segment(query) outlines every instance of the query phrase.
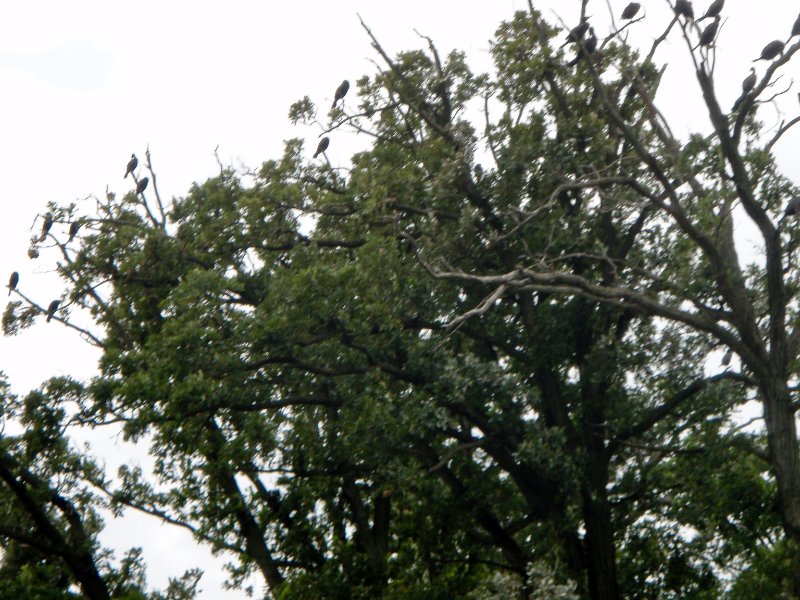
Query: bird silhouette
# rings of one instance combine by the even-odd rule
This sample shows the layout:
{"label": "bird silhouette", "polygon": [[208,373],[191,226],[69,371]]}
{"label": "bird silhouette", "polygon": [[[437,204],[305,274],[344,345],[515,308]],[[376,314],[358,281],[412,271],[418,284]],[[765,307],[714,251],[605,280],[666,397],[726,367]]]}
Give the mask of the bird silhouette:
{"label": "bird silhouette", "polygon": [[800,17],[799,15],[792,27],[791,36],[792,37],[800,35]]}
{"label": "bird silhouette", "polygon": [[576,43],[583,39],[584,35],[586,34],[590,27],[588,20],[590,16],[586,16],[582,18],[580,23],[572,29],[570,31],[566,36],[566,40],[561,47],[563,47],[571,43]]}
{"label": "bird silhouette", "polygon": [[317,147],[316,151],[313,156],[314,159],[320,154],[325,152],[329,146],[330,142],[329,137],[323,137],[320,141]]}
{"label": "bird silhouette", "polygon": [[790,199],[784,211],[784,218],[789,217],[794,217],[800,215],[800,197],[794,197]]}
{"label": "bird silhouette", "polygon": [[46,322],[50,322],[51,318],[53,317],[59,306],[60,302],[59,300],[53,300],[49,305],[47,311],[47,315]]}
{"label": "bird silhouette", "polygon": [[124,177],[125,178],[135,170],[138,165],[138,160],[135,154],[131,154],[131,158],[127,164],[126,171]]}
{"label": "bird silhouette", "polygon": [[589,27],[589,37],[579,43],[579,47],[576,54],[575,58],[568,63],[569,66],[574,66],[580,62],[584,58],[586,58],[596,50],[598,41],[595,35],[593,28]]}
{"label": "bird silhouette", "polygon": [[69,231],[69,235],[67,243],[71,242],[77,234],[79,230],[80,226],[80,221],[74,221],[70,226]]}
{"label": "bird silhouette", "polygon": [[693,8],[689,0],[676,0],[674,8],[675,15],[681,15],[690,20],[694,20],[694,15]]}
{"label": "bird silhouette", "polygon": [[626,6],[621,15],[621,19],[626,20],[633,19],[638,12],[641,6],[640,3],[635,2],[631,2]]}
{"label": "bird silhouette", "polygon": [[701,34],[696,48],[701,46],[706,47],[710,46],[713,42],[716,36],[720,21],[720,17],[716,16],[711,24],[705,27]]}
{"label": "bird silhouette", "polygon": [[733,355],[733,351],[730,347],[724,355],[721,361],[721,365],[726,367],[730,365]]}
{"label": "bird silhouette", "polygon": [[149,178],[146,176],[144,177],[138,181],[136,188],[136,193],[138,194],[142,194],[145,190],[147,187],[149,182]]}
{"label": "bird silhouette", "polygon": [[774,40],[766,45],[762,50],[760,57],[754,60],[753,62],[757,62],[759,60],[772,60],[783,54],[785,43],[779,40]]}
{"label": "bird silhouette", "polygon": [[744,100],[745,100],[748,94],[752,91],[755,86],[757,79],[755,68],[751,67],[751,72],[742,82],[742,93],[736,101],[733,106],[732,110],[736,111]]}
{"label": "bird silhouette", "polygon": [[39,237],[38,241],[41,242],[45,239],[53,223],[53,214],[49,212],[44,215],[44,220],[42,226],[41,233]]}
{"label": "bird silhouette", "polygon": [[8,286],[9,289],[8,294],[10,296],[11,291],[15,290],[16,287],[19,281],[19,273],[15,271],[11,275],[9,279]]}
{"label": "bird silhouette", "polygon": [[343,80],[341,84],[337,88],[335,92],[333,103],[331,108],[334,109],[338,101],[343,99],[349,90],[350,84],[348,80]]}
{"label": "bird silhouette", "polygon": [[704,15],[698,20],[698,22],[705,19],[717,17],[721,12],[723,8],[725,0],[715,0],[709,7],[706,11]]}

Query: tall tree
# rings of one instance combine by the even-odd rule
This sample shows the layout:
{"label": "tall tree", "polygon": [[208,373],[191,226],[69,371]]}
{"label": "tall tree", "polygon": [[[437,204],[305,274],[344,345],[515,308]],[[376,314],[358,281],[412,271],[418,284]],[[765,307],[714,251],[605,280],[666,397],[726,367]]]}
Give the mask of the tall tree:
{"label": "tall tree", "polygon": [[[192,531],[198,540],[236,554],[232,583],[257,570],[274,597],[466,597],[470,594],[569,598],[721,597],[730,588],[775,594],[795,573],[781,561],[794,555],[791,502],[781,451],[772,416],[766,418],[768,442],[735,426],[734,411],[757,394],[769,407],[789,400],[790,343],[769,319],[784,315],[797,273],[780,260],[794,238],[771,225],[791,187],[759,144],[753,104],[794,50],[772,65],[729,122],[711,110],[716,135],[675,140],[655,105],[661,73],[653,59],[659,44],[682,27],[689,49],[696,44],[694,29],[674,19],[644,59],[612,32],[589,47],[558,49],[563,34],[532,8],[501,25],[492,46],[494,73],[475,76],[459,51],[442,58],[430,39],[422,49],[391,56],[365,26],[383,66],[358,81],[358,112],[334,111],[325,136],[350,127],[373,140],[343,170],[312,159],[300,140],[287,141],[284,155],[241,177],[228,169],[165,206],[147,156],[153,195],[107,196],[96,215],[81,215],[83,234],[76,249],[55,238],[69,311],[94,318],[88,329],[63,318],[103,351],[98,377],[74,390],[84,423],[122,424],[127,437],[147,443],[156,460],[153,474],[127,468],[115,484],[94,473],[85,476],[117,506],[132,506]],[[734,245],[732,208],[737,199],[773,236],[779,256],[762,267],[741,265]],[[22,292],[4,316],[7,332],[30,324],[38,308]],[[710,107],[716,106],[705,47],[696,56],[698,79]],[[305,98],[289,112],[295,123],[315,121],[316,108]],[[708,360],[729,347],[739,356],[728,368],[709,369]],[[52,208],[56,222],[75,222],[75,206]],[[758,188],[763,203],[739,197]],[[780,349],[785,371],[770,370]],[[742,567],[739,578],[722,569],[731,563]],[[747,153],[738,154],[740,136],[748,137]],[[776,298],[771,276],[784,283]]]}

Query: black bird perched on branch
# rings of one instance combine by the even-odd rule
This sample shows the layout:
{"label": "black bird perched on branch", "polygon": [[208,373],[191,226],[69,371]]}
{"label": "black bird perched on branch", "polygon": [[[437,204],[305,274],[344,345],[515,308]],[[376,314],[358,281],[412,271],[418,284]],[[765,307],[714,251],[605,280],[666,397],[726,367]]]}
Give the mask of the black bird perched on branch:
{"label": "black bird perched on branch", "polygon": [[800,16],[798,16],[798,17],[794,23],[793,26],[790,37],[792,37],[800,35]]}
{"label": "black bird perched on branch", "polygon": [[320,141],[317,147],[316,151],[313,156],[315,159],[319,154],[324,153],[329,146],[330,142],[329,137],[323,137]]}
{"label": "black bird perched on branch", "polygon": [[729,348],[724,355],[721,361],[721,365],[726,367],[730,365],[733,355],[733,350]]}
{"label": "black bird perched on branch", "polygon": [[720,21],[720,17],[716,16],[711,24],[705,27],[701,34],[697,45],[695,48],[702,46],[706,47],[712,44],[716,36]]}
{"label": "black bird perched on branch", "polygon": [[135,154],[131,154],[131,158],[128,163],[124,177],[125,178],[135,170],[138,165],[138,160]]}
{"label": "black bird perched on branch", "polygon": [[694,15],[693,8],[689,0],[676,0],[674,8],[674,12],[678,15],[684,16],[686,19],[694,20]]}
{"label": "black bird perched on branch", "polygon": [[349,90],[350,84],[348,80],[343,80],[341,84],[337,88],[335,92],[333,103],[331,108],[334,109],[338,101],[343,99]]}
{"label": "black bird perched on branch", "polygon": [[79,230],[80,226],[80,221],[74,221],[70,226],[69,231],[69,235],[67,243],[71,242],[77,234]]}
{"label": "black bird perched on branch", "polygon": [[46,322],[50,322],[51,319],[54,315],[59,306],[60,302],[59,300],[53,300],[49,305],[47,311],[47,315]]}
{"label": "black bird perched on branch", "polygon": [[754,60],[753,62],[757,62],[759,60],[773,60],[778,56],[783,54],[785,43],[779,40],[774,40],[765,46],[762,51],[760,57]]}
{"label": "black bird perched on branch", "polygon": [[742,82],[742,93],[736,101],[733,106],[732,110],[736,111],[747,96],[751,92],[755,86],[757,79],[755,68],[751,67],[751,72]]}
{"label": "black bird perched on branch", "polygon": [[53,214],[49,212],[45,214],[41,232],[38,242],[43,241],[46,237],[53,223]]}
{"label": "black bird perched on branch", "polygon": [[595,35],[593,28],[589,27],[589,37],[579,43],[579,47],[574,59],[567,64],[570,66],[575,66],[584,58],[586,58],[596,50],[598,41]]}
{"label": "black bird perched on branch", "polygon": [[784,214],[784,218],[789,217],[794,217],[800,215],[800,197],[793,197],[788,203],[785,209]]}
{"label": "black bird perched on branch", "polygon": [[715,0],[709,7],[706,12],[698,21],[698,22],[707,18],[713,18],[719,16],[723,8],[725,0]]}
{"label": "black bird perched on branch", "polygon": [[147,187],[149,182],[149,178],[146,176],[144,177],[138,181],[136,188],[136,193],[138,194],[142,194],[145,190]]}
{"label": "black bird perched on branch", "polygon": [[15,289],[19,281],[19,273],[15,271],[11,274],[9,279],[8,286],[9,290],[8,295],[10,296],[11,291]]}
{"label": "black bird perched on branch", "polygon": [[641,6],[640,3],[634,2],[630,2],[625,8],[622,13],[621,18],[622,20],[626,20],[633,19],[638,12]]}
{"label": "black bird perched on branch", "polygon": [[577,43],[581,41],[589,29],[590,27],[588,20],[590,16],[586,16],[581,19],[581,22],[568,33],[566,40],[561,47],[563,47],[571,43]]}

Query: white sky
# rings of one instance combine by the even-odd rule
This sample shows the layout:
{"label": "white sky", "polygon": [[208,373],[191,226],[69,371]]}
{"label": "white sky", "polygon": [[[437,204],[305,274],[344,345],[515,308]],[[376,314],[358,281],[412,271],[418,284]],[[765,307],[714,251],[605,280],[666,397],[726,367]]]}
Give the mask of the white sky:
{"label": "white sky", "polygon": [[[0,168],[4,209],[0,242],[0,285],[14,269],[21,273],[20,288],[44,306],[62,290],[58,277],[46,271],[56,255],[46,252],[35,262],[26,257],[33,220],[50,199],[65,203],[110,189],[122,194],[130,183],[121,176],[132,151],[142,158],[149,143],[163,197],[182,195],[192,183],[216,174],[215,147],[224,163],[253,166],[280,155],[283,139],[306,135],[311,156],[318,131],[291,127],[286,116],[291,103],[308,94],[325,115],[338,82],[372,72],[374,54],[355,14],[359,12],[390,53],[422,45],[413,29],[432,37],[443,54],[455,47],[466,51],[475,71],[488,69],[488,41],[501,20],[528,6],[526,0],[407,0],[401,3],[375,0],[268,2],[255,0],[130,2],[45,0],[28,3],[5,3],[0,10]],[[766,0],[757,3],[729,0],[718,46],[717,86],[726,106],[736,98],[753,59],[768,41],[788,35],[799,9],[794,1]],[[45,327],[43,320],[17,338],[0,338],[0,365],[19,394],[52,375],[91,376],[97,356],[71,332],[54,322]],[[103,541],[116,547],[144,546],[151,584],[161,588],[168,577],[198,564],[205,569],[203,598],[239,598],[241,593],[219,591],[223,573],[186,535],[142,516],[109,523]],[[705,126],[695,77],[687,71],[686,47],[674,34],[661,56],[671,62],[663,87],[663,101],[677,135]],[[650,45],[656,28],[671,17],[663,0],[642,0],[648,18],[630,32],[632,43]],[[800,182],[800,165],[794,160],[800,141],[793,133],[775,148],[787,173]],[[578,2],[550,0],[533,4],[552,19],[554,6],[567,23],[576,23]],[[112,465],[131,454],[116,438],[102,435],[96,451]],[[591,0],[589,11],[597,27],[609,14],[605,1]],[[781,100],[789,119],[799,112],[795,91]],[[335,138],[328,154],[334,162],[344,162],[348,155],[336,152]],[[798,62],[786,71],[785,83],[798,74]],[[617,17],[627,1],[611,1]],[[710,1],[695,6],[699,15]]]}

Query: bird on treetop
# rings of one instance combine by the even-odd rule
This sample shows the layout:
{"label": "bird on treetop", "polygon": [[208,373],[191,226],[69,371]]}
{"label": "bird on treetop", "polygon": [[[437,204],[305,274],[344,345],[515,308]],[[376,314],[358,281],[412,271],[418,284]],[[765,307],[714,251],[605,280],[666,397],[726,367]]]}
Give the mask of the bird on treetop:
{"label": "bird on treetop", "polygon": [[621,15],[621,19],[626,20],[633,19],[638,12],[641,6],[640,3],[635,2],[631,2],[626,6]]}
{"label": "bird on treetop", "polygon": [[59,300],[53,300],[49,305],[47,311],[47,315],[46,322],[50,322],[51,319],[54,315],[59,306],[60,302]]}
{"label": "bird on treetop", "polygon": [[72,241],[77,234],[80,227],[80,223],[79,221],[75,221],[70,225],[69,232],[69,236],[67,242],[68,243]]}
{"label": "bird on treetop", "polygon": [[800,197],[793,197],[788,203],[785,209],[784,214],[784,218],[789,217],[794,217],[800,214]]}
{"label": "bird on treetop", "polygon": [[595,51],[597,46],[598,41],[595,35],[593,28],[589,27],[589,37],[588,37],[580,43],[578,50],[574,59],[568,63],[569,66],[573,66],[579,63],[582,59],[587,57]]}
{"label": "bird on treetop", "polygon": [[676,0],[674,10],[677,16],[678,15],[684,16],[686,19],[694,20],[694,14],[692,6],[690,0]]}
{"label": "bird on treetop", "polygon": [[15,290],[16,287],[19,281],[19,273],[15,271],[11,275],[9,279],[8,286],[9,290],[8,295],[10,296],[11,291]]}
{"label": "bird on treetop", "polygon": [[756,62],[759,60],[773,60],[778,56],[783,54],[785,43],[779,40],[774,40],[768,44],[764,47],[759,57],[752,62]]}
{"label": "bird on treetop", "polygon": [[701,46],[706,47],[710,46],[713,42],[716,36],[720,21],[720,17],[716,16],[711,24],[705,27],[701,34],[696,48]]}
{"label": "bird on treetop", "polygon": [[135,170],[138,165],[138,160],[135,154],[131,154],[131,158],[127,164],[126,171],[124,177],[125,178]]}
{"label": "bird on treetop", "polygon": [[755,68],[751,67],[750,69],[751,73],[742,81],[742,93],[733,106],[732,110],[736,111],[747,96],[751,92],[755,86],[757,79]]}
{"label": "bird on treetop", "polygon": [[40,236],[38,241],[40,242],[45,239],[53,223],[53,214],[49,212],[45,214]]}
{"label": "bird on treetop", "polygon": [[315,159],[319,154],[324,153],[329,146],[330,142],[329,137],[323,137],[320,141],[317,147],[316,151],[313,156]]}
{"label": "bird on treetop", "polygon": [[568,33],[565,41],[561,47],[565,46],[570,43],[576,43],[583,39],[584,36],[590,27],[588,20],[590,16],[586,16],[581,19],[581,22]]}
{"label": "bird on treetop", "polygon": [[707,18],[713,18],[719,16],[723,8],[725,0],[715,0],[709,7],[706,12],[698,21],[698,22]]}
{"label": "bird on treetop", "polygon": [[331,108],[334,109],[338,101],[343,99],[349,90],[350,84],[348,80],[343,80],[341,84],[337,88],[335,92],[333,103]]}
{"label": "bird on treetop", "polygon": [[149,182],[149,178],[146,176],[139,180],[136,187],[136,193],[138,194],[142,194],[145,190],[147,187]]}
{"label": "bird on treetop", "polygon": [[631,2],[622,12],[622,19],[631,19],[635,17],[642,5],[637,2]]}

